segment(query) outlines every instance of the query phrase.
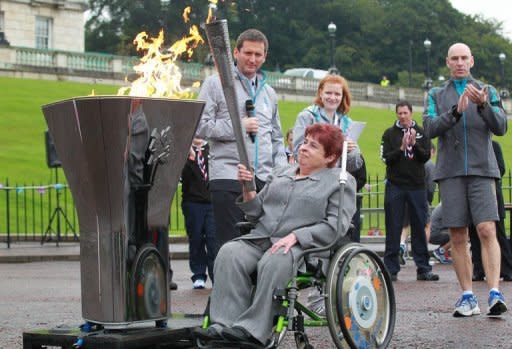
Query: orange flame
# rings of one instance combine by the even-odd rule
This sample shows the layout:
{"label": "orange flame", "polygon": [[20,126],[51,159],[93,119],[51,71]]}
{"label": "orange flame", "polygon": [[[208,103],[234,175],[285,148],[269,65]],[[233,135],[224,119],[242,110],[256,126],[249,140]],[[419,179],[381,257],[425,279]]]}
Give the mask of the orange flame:
{"label": "orange flame", "polygon": [[185,8],[183,12],[183,16],[182,14],[185,23],[188,23],[190,19],[189,16],[191,12],[191,7],[189,6]]}
{"label": "orange flame", "polygon": [[134,40],[134,44],[136,44],[137,51],[146,51],[145,55],[140,59],[140,63],[133,68],[139,76],[129,87],[123,87],[118,90],[118,95],[125,95],[145,97],[186,98],[192,98],[192,93],[190,89],[181,87],[182,74],[175,61],[185,52],[190,59],[193,53],[193,49],[204,42],[196,26],[191,26],[189,35],[176,42],[169,48],[162,52],[161,47],[164,42],[164,34],[161,30],[157,38],[149,38],[146,32],[139,33]]}
{"label": "orange flame", "polygon": [[216,18],[214,16],[214,12],[217,8],[217,6],[218,0],[208,0],[209,2],[208,16],[206,22],[207,23],[209,23]]}

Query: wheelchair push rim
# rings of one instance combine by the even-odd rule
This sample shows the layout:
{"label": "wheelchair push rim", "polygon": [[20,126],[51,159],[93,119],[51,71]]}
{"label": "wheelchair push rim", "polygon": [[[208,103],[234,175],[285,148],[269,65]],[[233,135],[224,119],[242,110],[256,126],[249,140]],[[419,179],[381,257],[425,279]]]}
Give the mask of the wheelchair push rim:
{"label": "wheelchair push rim", "polygon": [[336,309],[336,291],[338,276],[340,272],[343,262],[352,250],[361,248],[362,244],[353,243],[349,243],[338,249],[336,253],[331,259],[329,270],[327,275],[325,293],[327,296],[325,300],[326,316],[329,330],[332,339],[337,348],[349,348],[348,343],[344,340],[344,335],[341,328],[337,310]]}
{"label": "wheelchair push rim", "polygon": [[346,341],[351,348],[384,348],[388,346],[393,333],[396,316],[396,309],[394,292],[390,276],[381,259],[376,253],[365,248],[353,249],[342,263],[337,281],[336,309],[341,319],[340,323],[342,332]]}

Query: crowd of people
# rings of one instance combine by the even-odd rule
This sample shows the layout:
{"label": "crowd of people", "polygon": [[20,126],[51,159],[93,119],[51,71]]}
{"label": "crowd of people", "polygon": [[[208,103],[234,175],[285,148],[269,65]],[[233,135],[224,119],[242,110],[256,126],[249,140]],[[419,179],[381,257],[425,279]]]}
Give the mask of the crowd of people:
{"label": "crowd of people", "polygon": [[[190,264],[194,288],[203,288],[208,274],[213,284],[210,307],[211,326],[196,332],[204,340],[225,338],[264,344],[270,333],[270,320],[275,312],[271,291],[277,287],[284,287],[288,281],[295,251],[328,244],[336,233],[336,220],[342,219],[352,241],[359,242],[361,198],[355,194],[366,184],[366,167],[363,155],[356,139],[351,138],[350,130],[354,122],[348,115],[351,105],[351,94],[346,80],[338,75],[328,75],[319,82],[315,101],[297,115],[294,129],[287,131],[285,145],[277,107],[277,95],[260,69],[266,58],[269,44],[264,34],[249,28],[238,37],[234,51],[235,86],[240,107],[250,99],[256,108],[253,117],[242,117],[252,169],[239,164],[235,138],[218,74],[205,79],[198,98],[207,101],[183,175],[183,209],[190,246]],[[473,78],[470,72],[474,59],[468,46],[458,42],[449,48],[446,62],[452,78],[440,87],[431,88],[426,97],[422,128],[412,117],[413,108],[408,101],[400,101],[395,105],[396,121],[382,134],[381,157],[386,166],[385,209],[386,235],[384,261],[393,281],[397,281],[404,254],[404,228],[410,226],[411,253],[417,268],[417,281],[437,281],[440,277],[432,271],[428,242],[438,245],[433,254],[442,264],[452,262],[463,294],[455,305],[454,317],[480,314],[479,304],[472,291],[472,280],[486,280],[489,286],[488,315],[500,315],[508,309],[499,288],[500,270],[504,281],[512,281],[512,262],[510,249],[504,230],[504,216],[500,182],[503,164],[491,141],[492,135],[503,136],[507,129],[507,119],[498,94],[493,87]],[[337,217],[337,176],[343,139],[347,147],[347,170],[351,174],[344,204],[344,217]],[[235,224],[246,219],[256,224],[247,235],[241,235]],[[436,182],[439,186],[441,203],[429,214]],[[251,298],[250,274],[258,270],[257,286]],[[255,180],[256,191],[247,191],[242,183]],[[433,138],[437,138],[437,161],[433,162]],[[473,231],[470,256],[468,230]],[[476,266],[472,272],[471,256]]]}

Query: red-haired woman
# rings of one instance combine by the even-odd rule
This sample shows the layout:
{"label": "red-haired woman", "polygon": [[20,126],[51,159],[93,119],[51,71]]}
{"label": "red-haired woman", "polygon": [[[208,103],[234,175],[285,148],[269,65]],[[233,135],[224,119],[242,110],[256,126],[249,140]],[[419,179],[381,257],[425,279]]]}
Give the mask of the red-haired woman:
{"label": "red-haired woman", "polygon": [[[299,252],[306,249],[328,245],[337,235],[337,221],[342,218],[342,226],[347,229],[355,209],[355,180],[351,175],[346,185],[342,216],[338,218],[339,190],[338,180],[340,169],[335,167],[342,150],[343,136],[338,127],[325,124],[319,124],[308,127],[305,131],[304,141],[298,152],[298,163],[292,166],[276,169],[269,178],[265,187],[258,193],[244,190],[237,203],[250,221],[256,224],[249,234],[227,243],[220,249],[215,262],[214,272],[216,281],[211,294],[210,311],[211,326],[206,329],[195,329],[195,335],[202,340],[223,340],[251,342],[258,344],[265,344],[271,336],[273,318],[278,312],[280,307],[279,302],[272,301],[272,294],[276,288],[285,288],[293,275],[292,267]],[[253,173],[247,170],[243,165],[239,165],[238,177],[241,182],[250,181],[253,177]],[[257,284],[254,293],[250,275],[257,271]]]}
{"label": "red-haired woman", "polygon": [[309,126],[315,124],[330,124],[338,126],[342,131],[348,142],[348,157],[347,170],[354,171],[360,168],[363,162],[357,143],[347,137],[351,125],[353,121],[347,115],[350,110],[351,102],[351,95],[349,90],[347,81],[342,77],[338,75],[328,75],[319,82],[315,101],[313,105],[309,106],[299,113],[297,117],[293,132],[294,138],[294,155],[297,155],[298,150],[304,139],[304,130]]}

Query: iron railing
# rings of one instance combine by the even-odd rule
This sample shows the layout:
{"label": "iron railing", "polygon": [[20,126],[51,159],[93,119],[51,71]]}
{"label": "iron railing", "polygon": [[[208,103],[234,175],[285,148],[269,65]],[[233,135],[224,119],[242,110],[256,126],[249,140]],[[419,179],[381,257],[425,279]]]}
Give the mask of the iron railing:
{"label": "iron railing", "polygon": [[[14,241],[36,241],[51,238],[55,239],[58,231],[62,240],[68,240],[79,236],[78,227],[78,220],[71,195],[68,186],[60,183],[47,185],[25,184],[11,184],[7,179],[0,187],[0,238],[7,242]],[[362,219],[361,235],[385,235],[384,201],[385,179],[380,175],[368,176],[368,183],[360,194],[363,198],[361,211]],[[181,183],[177,190],[171,207],[169,232],[173,235],[181,235],[185,234],[184,219],[181,210]],[[505,202],[512,203],[512,171],[502,178],[502,189]],[[432,205],[436,205],[440,201],[437,192]],[[510,217],[507,218],[507,229],[510,229],[509,225]]]}

